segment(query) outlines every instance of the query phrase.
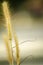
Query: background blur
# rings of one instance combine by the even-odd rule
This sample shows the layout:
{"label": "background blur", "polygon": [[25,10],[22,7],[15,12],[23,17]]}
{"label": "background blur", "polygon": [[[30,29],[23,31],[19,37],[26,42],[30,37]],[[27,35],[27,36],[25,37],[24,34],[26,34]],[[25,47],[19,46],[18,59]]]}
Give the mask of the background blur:
{"label": "background blur", "polygon": [[[2,34],[6,34],[7,30],[6,32],[6,22],[4,18],[2,6],[2,3],[5,1],[9,2],[8,3],[9,9],[11,17],[11,22],[13,30],[13,34],[15,30],[16,32],[18,37],[19,43],[23,42],[24,41],[28,41],[19,46],[20,47],[20,51],[21,65],[43,65],[43,0],[0,0],[0,65],[8,65],[7,59],[7,55],[5,46],[4,41],[2,36],[4,35]],[[15,49],[13,49],[14,53],[13,52],[14,55],[14,59],[15,57]],[[14,43],[12,40],[13,45],[14,47]],[[16,65],[15,58],[14,60],[14,61]]]}

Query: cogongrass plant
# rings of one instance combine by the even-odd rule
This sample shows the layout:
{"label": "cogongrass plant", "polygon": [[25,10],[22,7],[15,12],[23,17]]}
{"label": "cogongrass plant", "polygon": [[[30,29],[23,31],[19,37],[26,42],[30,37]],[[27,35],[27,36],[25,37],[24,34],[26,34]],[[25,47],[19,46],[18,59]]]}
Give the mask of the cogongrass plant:
{"label": "cogongrass plant", "polygon": [[[5,37],[4,35],[4,39],[6,46],[6,47],[8,54],[9,61],[10,65],[14,65],[13,60],[13,56],[12,43],[12,33],[11,29],[12,31],[11,26],[11,21],[9,11],[8,7],[8,3],[7,2],[3,2],[2,7],[3,7],[3,11],[6,23],[6,25],[8,33],[8,37]],[[17,65],[20,65],[20,61],[19,52],[18,40],[16,35],[14,33],[14,38],[16,46],[16,51],[17,61]],[[10,49],[9,42],[11,44],[11,48]]]}

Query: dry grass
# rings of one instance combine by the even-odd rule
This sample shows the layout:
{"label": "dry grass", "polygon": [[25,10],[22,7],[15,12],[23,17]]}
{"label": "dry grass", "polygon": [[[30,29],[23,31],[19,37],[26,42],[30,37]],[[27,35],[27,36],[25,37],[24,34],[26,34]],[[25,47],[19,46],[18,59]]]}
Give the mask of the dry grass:
{"label": "dry grass", "polygon": [[10,40],[12,37],[11,29],[11,25],[10,22],[11,24],[10,14],[8,6],[8,3],[4,1],[2,4],[3,11],[5,19],[6,25],[6,27],[8,31],[8,36]]}
{"label": "dry grass", "polygon": [[[10,65],[14,65],[13,62],[13,54],[12,50],[13,52],[12,47],[12,33],[11,24],[10,13],[9,15],[8,3],[7,2],[3,2],[2,6],[5,19],[6,23],[7,30],[8,36],[9,37],[4,36],[4,39],[6,47],[7,50],[6,50],[8,54],[9,61]],[[19,51],[18,40],[16,34],[14,34],[14,38],[16,46],[16,55],[17,61],[17,65],[20,65],[20,60]],[[10,41],[11,47],[10,49],[9,43]]]}
{"label": "dry grass", "polygon": [[14,35],[14,39],[16,47],[16,57],[17,65],[20,65],[20,53],[19,48],[18,39],[16,35],[16,32]]}
{"label": "dry grass", "polygon": [[[5,21],[6,21],[6,27],[7,27],[8,38],[7,37],[3,39],[5,40],[5,43],[6,43],[6,48],[7,48],[8,56],[9,57],[9,63],[10,63],[10,65],[13,65],[13,53],[12,53],[12,44],[11,41],[12,41],[12,32],[11,32],[11,24],[10,24],[12,22],[10,21],[11,19],[10,19],[9,9],[8,9],[8,3],[7,2],[4,2],[2,3],[3,13],[4,13]],[[10,48],[9,44],[11,44],[11,48]],[[10,42],[10,43],[9,42]]]}
{"label": "dry grass", "polygon": [[5,42],[6,49],[8,57],[9,64],[12,65],[13,63],[12,59],[13,61],[13,59],[10,47],[9,46],[9,42],[8,38],[4,35],[3,37]]}

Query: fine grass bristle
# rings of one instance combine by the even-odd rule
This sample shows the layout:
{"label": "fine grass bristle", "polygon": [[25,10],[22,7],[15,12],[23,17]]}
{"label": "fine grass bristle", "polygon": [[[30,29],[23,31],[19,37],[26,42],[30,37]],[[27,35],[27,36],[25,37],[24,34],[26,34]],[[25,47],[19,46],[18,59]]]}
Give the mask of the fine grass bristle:
{"label": "fine grass bristle", "polygon": [[14,39],[16,47],[16,57],[17,65],[20,65],[20,54],[19,48],[18,44],[19,46],[18,41],[16,34],[14,34]]}

